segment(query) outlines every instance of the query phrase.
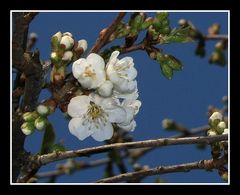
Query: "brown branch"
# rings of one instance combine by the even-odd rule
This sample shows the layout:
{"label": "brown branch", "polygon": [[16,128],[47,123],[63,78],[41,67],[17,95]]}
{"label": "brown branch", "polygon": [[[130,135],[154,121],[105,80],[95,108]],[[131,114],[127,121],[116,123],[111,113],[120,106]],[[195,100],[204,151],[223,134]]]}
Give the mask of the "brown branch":
{"label": "brown branch", "polygon": [[[83,161],[75,162],[74,165],[74,169],[73,171],[81,170],[89,168],[96,167],[103,165],[111,161],[110,157],[97,160],[88,162],[81,162]],[[45,172],[39,173],[34,177],[39,178],[54,177],[62,175],[69,173],[68,172],[69,167],[67,163],[63,163],[65,164],[59,165],[57,170]]]}
{"label": "brown branch", "polygon": [[[189,134],[187,136],[184,134],[183,133],[179,135],[174,135],[169,138],[176,138],[189,137],[206,131],[209,130],[209,126],[207,125],[203,126],[197,127],[195,128],[193,128],[187,132],[189,132]],[[135,149],[131,151],[130,152],[130,156],[135,160],[136,160],[147,153],[153,151],[155,149],[157,149],[162,146],[158,146],[160,147],[152,147],[139,149]]]}
{"label": "brown branch", "polygon": [[113,22],[110,26],[105,29],[104,28],[104,32],[102,31],[99,36],[95,44],[91,50],[90,49],[90,53],[97,53],[107,42],[109,38],[116,28],[117,26],[121,21],[126,14],[126,12],[120,12],[116,19]]}
{"label": "brown branch", "polygon": [[[29,58],[25,58],[30,55],[25,54],[26,47],[27,41],[27,37],[29,25],[32,20],[38,13],[33,12],[29,13],[23,12],[12,12],[13,21],[13,25],[12,46],[12,66],[20,72],[25,72],[25,67],[29,67],[32,62],[32,56]],[[13,142],[12,149],[12,181],[15,182],[18,176],[20,169],[24,162],[25,156],[26,158],[26,153],[24,149],[24,145],[25,135],[21,131],[20,127],[22,123],[21,115],[16,111],[19,106],[19,102],[20,98],[14,98],[14,108],[12,111],[12,144]],[[23,108],[28,106],[29,110],[33,110],[34,108],[35,102],[30,102],[34,99],[29,97],[37,94],[33,92],[35,88],[28,82],[31,81],[30,75],[25,83],[25,87],[24,91],[25,95],[24,98],[24,102],[22,105]],[[35,65],[39,62],[34,58]],[[28,100],[25,99],[29,96]],[[30,73],[27,70],[26,73]],[[30,70],[32,69],[27,69]],[[20,73],[19,74],[20,77]]]}
{"label": "brown branch", "polygon": [[99,180],[95,183],[115,183],[123,181],[126,181],[134,179],[142,178],[148,176],[170,173],[183,172],[187,172],[194,169],[207,169],[205,170],[217,169],[227,163],[227,161],[223,158],[215,160],[214,159],[206,160],[202,160],[194,162],[168,166],[161,166],[145,170],[144,170],[133,172],[122,174],[115,176]]}
{"label": "brown branch", "polygon": [[206,40],[228,40],[228,35],[216,34],[218,35],[208,35],[202,37]]}
{"label": "brown branch", "polygon": [[[100,166],[106,164],[112,160],[109,158],[104,158],[102,159],[97,160],[93,161],[87,162],[78,161],[80,162],[75,162],[75,169],[74,171]],[[58,170],[55,170],[46,172],[38,173],[35,177],[39,178],[52,177],[59,176],[65,174],[66,174],[66,163],[60,165],[59,166]],[[134,149],[129,152],[130,156],[140,157],[148,152],[149,152],[157,148],[137,148],[139,149]],[[207,125],[205,126],[204,126],[193,128],[189,131],[189,136],[192,136],[199,133],[204,132],[209,129],[209,126]],[[183,137],[183,135],[175,135],[177,136],[172,136],[172,138],[176,138]],[[127,157],[127,155],[123,155],[120,157],[125,158]],[[59,169],[60,168],[62,169]]]}
{"label": "brown branch", "polygon": [[53,162],[65,159],[72,158],[76,157],[89,156],[93,154],[106,152],[115,149],[123,149],[128,148],[126,149],[134,148],[155,147],[171,145],[192,144],[200,144],[198,143],[207,144],[211,144],[211,143],[225,140],[229,139],[227,134],[225,135],[219,135],[208,137],[200,136],[202,137],[198,137],[176,138],[164,138],[153,140],[149,140],[133,142],[118,143],[106,145],[95,147],[82,149],[78,150],[74,150],[62,152],[55,152],[43,155],[41,155],[37,156],[35,163],[40,165],[44,165]]}

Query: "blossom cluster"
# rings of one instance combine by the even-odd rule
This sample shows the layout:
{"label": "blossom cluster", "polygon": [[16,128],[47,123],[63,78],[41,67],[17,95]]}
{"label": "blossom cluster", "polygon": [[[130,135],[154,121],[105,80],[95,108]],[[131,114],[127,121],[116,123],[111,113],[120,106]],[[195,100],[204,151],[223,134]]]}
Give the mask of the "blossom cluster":
{"label": "blossom cluster", "polygon": [[138,96],[137,81],[136,82],[137,71],[134,66],[133,58],[129,57],[125,57],[121,59],[118,59],[119,51],[114,51],[111,55],[109,60],[106,65],[104,60],[100,55],[93,53],[89,54],[86,58],[80,58],[73,63],[72,70],[73,76],[76,78],[83,89],[90,92],[72,98],[68,106],[68,113],[72,118],[69,123],[69,129],[71,133],[81,140],[91,136],[97,141],[102,141],[110,139],[113,135],[114,127],[127,131],[132,131],[135,129],[136,125],[134,118],[138,112],[141,105],[141,101],[137,100]]}
{"label": "blossom cluster", "polygon": [[211,136],[224,134],[228,134],[228,129],[226,124],[223,119],[223,115],[219,112],[215,112],[210,116],[209,120],[209,124],[211,128],[212,129],[208,130],[208,136]]}

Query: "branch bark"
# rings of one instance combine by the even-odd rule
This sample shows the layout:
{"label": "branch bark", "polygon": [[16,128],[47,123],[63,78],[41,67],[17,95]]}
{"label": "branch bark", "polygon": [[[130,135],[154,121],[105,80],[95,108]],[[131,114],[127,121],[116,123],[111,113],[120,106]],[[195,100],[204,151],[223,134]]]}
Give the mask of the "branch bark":
{"label": "branch bark", "polygon": [[110,26],[105,29],[100,33],[99,37],[96,42],[92,49],[91,48],[90,53],[97,53],[107,42],[111,34],[113,33],[117,26],[121,21],[126,14],[126,12],[120,12],[117,17]]}
{"label": "branch bark", "polygon": [[20,102],[15,102],[14,108],[12,111],[12,159],[12,181],[16,182],[18,176],[21,168],[28,155],[24,149],[24,145],[25,135],[22,133],[20,128],[22,123],[21,113],[16,111],[16,107],[20,107],[22,111],[30,111],[34,110],[36,105],[39,94],[41,90],[42,72],[42,66],[39,59],[39,52],[30,53],[32,52],[25,53],[27,41],[28,28],[30,23],[33,19],[38,13],[34,12],[28,12],[30,13],[22,12],[13,12],[13,25],[12,48],[12,66],[22,73],[23,71],[26,76],[23,101],[21,106],[15,104]]}
{"label": "branch bark", "polygon": [[194,162],[181,164],[177,165],[167,166],[161,166],[150,169],[133,172],[122,174],[115,176],[99,180],[95,183],[115,183],[123,181],[128,181],[134,179],[142,178],[148,176],[162,174],[170,173],[183,172],[187,172],[194,169],[207,169],[205,170],[217,169],[227,163],[227,161],[223,158],[215,160],[214,159],[206,160],[202,160]]}
{"label": "branch bark", "polygon": [[93,154],[106,152],[115,149],[135,148],[154,147],[164,146],[171,145],[192,144],[199,144],[201,143],[206,144],[210,144],[216,142],[217,142],[229,139],[227,134],[224,135],[219,135],[208,137],[200,136],[202,137],[198,137],[176,138],[164,138],[153,140],[149,140],[133,142],[119,143],[112,144],[95,147],[69,151],[61,152],[55,152],[43,155],[39,155],[36,159],[35,164],[42,165],[61,160],[71,158],[85,156],[89,156]]}

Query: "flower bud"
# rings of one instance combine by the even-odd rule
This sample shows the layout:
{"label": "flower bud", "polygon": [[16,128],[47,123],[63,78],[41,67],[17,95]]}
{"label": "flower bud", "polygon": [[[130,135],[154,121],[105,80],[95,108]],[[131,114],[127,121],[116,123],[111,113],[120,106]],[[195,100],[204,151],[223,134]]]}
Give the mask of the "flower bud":
{"label": "flower bud", "polygon": [[183,19],[181,19],[178,21],[178,25],[182,27],[186,27],[188,24],[187,20]]}
{"label": "flower bud", "polygon": [[66,63],[70,62],[72,59],[73,55],[72,51],[67,51],[65,52],[64,53],[64,54],[62,58],[62,62],[63,61]]}
{"label": "flower bud", "polygon": [[58,46],[60,42],[62,37],[62,33],[60,31],[58,32],[52,36],[51,41],[52,50],[55,51],[58,49]]}
{"label": "flower bud", "polygon": [[222,134],[223,133],[225,128],[226,128],[226,125],[224,121],[222,121],[217,125],[216,130],[218,134]]}
{"label": "flower bud", "polygon": [[78,45],[77,48],[81,47],[85,53],[86,49],[87,50],[88,45],[86,40],[84,39],[82,39],[78,41]]}
{"label": "flower bud", "polygon": [[66,51],[67,50],[71,50],[74,44],[74,41],[72,37],[67,35],[63,36],[60,42],[60,45],[63,45]]}
{"label": "flower bud", "polygon": [[214,136],[218,134],[213,130],[211,128],[209,131],[208,129],[207,135],[210,136]]}
{"label": "flower bud", "polygon": [[35,128],[34,124],[31,122],[25,122],[21,125],[21,129],[22,131],[25,135],[29,135],[33,133]]}
{"label": "flower bud", "polygon": [[46,126],[48,122],[46,118],[41,116],[39,117],[35,120],[34,124],[36,128],[37,129],[41,131],[41,130],[45,129]]}
{"label": "flower bud", "polygon": [[51,56],[51,62],[56,65],[57,64],[60,62],[60,58],[58,56],[56,52],[52,52],[50,58]]}
{"label": "flower bud", "polygon": [[37,112],[25,112],[22,117],[23,117],[24,121],[28,122],[32,122],[33,121],[39,116]]}
{"label": "flower bud", "polygon": [[229,130],[227,127],[225,130],[224,128],[223,134],[228,134]]}
{"label": "flower bud", "polygon": [[41,104],[41,105],[38,106],[36,110],[41,116],[44,116],[49,114],[49,108],[46,106]]}
{"label": "flower bud", "polygon": [[104,97],[108,97],[112,95],[113,85],[111,81],[107,80],[98,88],[98,91],[99,95],[103,96]]}
{"label": "flower bud", "polygon": [[208,34],[211,35],[215,35],[219,33],[220,29],[220,25],[217,23],[215,23],[211,25],[208,29]]}
{"label": "flower bud", "polygon": [[174,121],[170,119],[164,119],[162,122],[162,126],[164,129],[171,130],[176,128],[176,125]]}
{"label": "flower bud", "polygon": [[221,176],[221,177],[224,181],[228,182],[228,172],[226,170]]}
{"label": "flower bud", "polygon": [[73,38],[73,36],[70,32],[67,32],[63,33],[63,36],[68,36],[72,38]]}
{"label": "flower bud", "polygon": [[212,127],[216,127],[220,122],[221,121],[223,120],[223,117],[221,113],[219,112],[215,112],[210,116],[209,121],[209,125]]}

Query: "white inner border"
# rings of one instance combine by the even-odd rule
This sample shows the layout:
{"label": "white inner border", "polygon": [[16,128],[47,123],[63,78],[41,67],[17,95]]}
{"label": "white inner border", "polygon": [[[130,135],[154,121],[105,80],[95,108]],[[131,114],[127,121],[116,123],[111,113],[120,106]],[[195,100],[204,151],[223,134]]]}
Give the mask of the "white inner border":
{"label": "white inner border", "polygon": [[10,41],[10,184],[13,185],[80,185],[78,184],[87,185],[230,185],[230,139],[229,139],[228,154],[228,183],[112,183],[114,184],[108,183],[12,183],[12,128],[12,13],[15,12],[123,12],[121,11],[128,12],[157,12],[159,11],[164,12],[164,11],[172,13],[177,12],[210,12],[208,13],[216,12],[220,13],[218,12],[228,13],[228,120],[229,138],[230,138],[230,116],[229,118],[230,112],[230,10],[176,10],[11,10],[10,13],[10,34],[11,32]]}

